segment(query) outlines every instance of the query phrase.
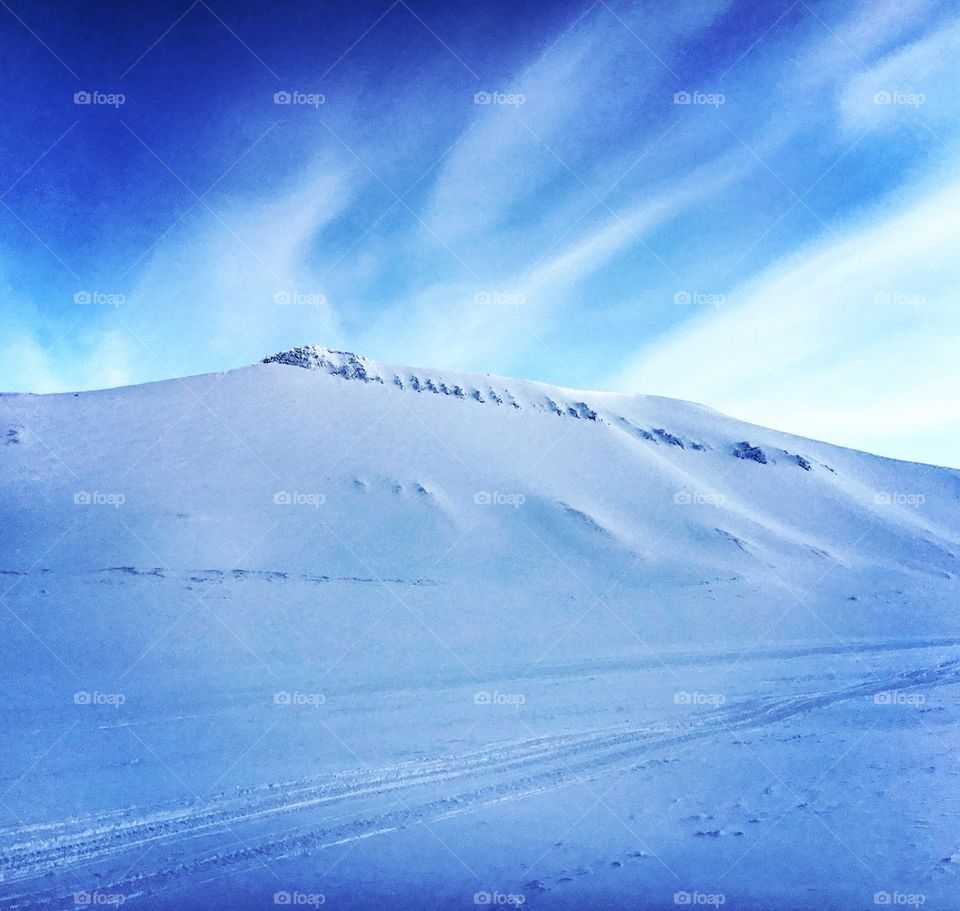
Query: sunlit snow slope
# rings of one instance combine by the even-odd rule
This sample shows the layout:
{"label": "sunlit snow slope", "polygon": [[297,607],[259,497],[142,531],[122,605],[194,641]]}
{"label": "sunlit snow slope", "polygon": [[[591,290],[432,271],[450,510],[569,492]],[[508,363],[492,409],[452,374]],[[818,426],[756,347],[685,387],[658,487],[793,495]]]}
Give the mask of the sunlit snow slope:
{"label": "sunlit snow slope", "polygon": [[[629,685],[635,696],[622,705],[622,688],[589,695],[580,686],[598,674],[645,674],[712,661],[735,668],[770,660],[790,654],[816,668],[826,655],[870,653],[870,670],[801,697],[827,705],[913,682],[899,673],[938,674],[943,651],[901,664],[885,662],[886,649],[946,647],[960,634],[960,471],[886,459],[749,425],[694,404],[653,397],[578,391],[512,379],[390,366],[345,353],[307,347],[226,373],[81,394],[0,396],[0,581],[4,590],[0,650],[4,684],[0,893],[13,908],[40,901],[72,908],[77,889],[107,889],[164,908],[163,890],[222,875],[247,877],[242,895],[220,882],[218,896],[179,894],[173,907],[245,907],[243,896],[280,889],[259,867],[266,857],[297,856],[340,840],[312,841],[292,794],[326,795],[315,776],[388,767],[363,794],[380,794],[381,779],[433,783],[439,766],[403,767],[509,743],[489,760],[491,770],[540,753],[529,737],[587,738],[549,745],[567,763],[608,751],[607,727],[619,737],[643,704],[657,720],[683,708],[684,679]],[[476,704],[507,708],[550,680],[570,683],[561,704],[538,716],[470,716]],[[357,883],[377,881],[343,866],[342,879],[302,891],[361,908]],[[770,721],[767,708],[727,708],[711,733]],[[393,826],[433,817],[419,808],[398,822],[380,804],[349,812]],[[566,876],[531,887],[521,872],[515,888],[546,906]],[[268,828],[230,838],[218,825],[245,826],[252,807],[270,817]],[[428,907],[428,899],[391,884],[396,906]],[[643,907],[672,906],[672,882]],[[449,767],[472,776],[474,759]],[[565,773],[551,765],[544,785]],[[653,707],[650,692],[670,694]],[[136,851],[155,851],[138,865]]]}

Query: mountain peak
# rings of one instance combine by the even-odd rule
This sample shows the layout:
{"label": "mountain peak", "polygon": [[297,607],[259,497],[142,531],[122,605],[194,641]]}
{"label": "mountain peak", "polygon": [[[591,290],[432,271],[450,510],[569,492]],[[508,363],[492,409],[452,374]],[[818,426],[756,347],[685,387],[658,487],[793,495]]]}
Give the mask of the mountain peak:
{"label": "mountain peak", "polygon": [[505,385],[503,378],[412,368],[391,367],[352,353],[314,346],[303,346],[264,358],[262,364],[274,363],[324,372],[345,379],[391,386],[417,393],[427,393],[499,406],[508,405],[517,411],[526,408],[591,421],[600,421],[597,412],[583,401],[567,400],[562,389],[524,381],[510,381],[513,391]]}
{"label": "mountain peak", "polygon": [[357,379],[367,382],[383,382],[370,360],[351,352],[336,350],[318,346],[301,346],[266,357],[261,363],[276,363],[313,370],[321,370],[350,379]]}

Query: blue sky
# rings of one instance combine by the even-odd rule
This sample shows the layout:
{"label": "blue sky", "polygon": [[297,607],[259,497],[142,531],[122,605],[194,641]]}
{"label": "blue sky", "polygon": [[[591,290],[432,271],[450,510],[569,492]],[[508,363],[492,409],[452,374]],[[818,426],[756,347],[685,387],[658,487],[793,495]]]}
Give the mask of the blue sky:
{"label": "blue sky", "polygon": [[0,97],[0,389],[44,392],[107,386],[231,368],[301,343],[346,348],[385,361],[515,375],[575,386],[670,395],[699,401],[744,419],[898,457],[960,466],[960,158],[958,151],[960,8],[934,0],[795,2],[708,0],[650,3],[376,2],[79,4],[5,1],[0,6],[4,91]]}

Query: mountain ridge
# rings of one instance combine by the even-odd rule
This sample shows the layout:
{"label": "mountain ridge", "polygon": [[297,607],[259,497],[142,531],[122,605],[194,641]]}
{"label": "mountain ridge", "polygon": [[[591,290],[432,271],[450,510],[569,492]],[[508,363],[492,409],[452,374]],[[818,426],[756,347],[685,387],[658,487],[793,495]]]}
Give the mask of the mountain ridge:
{"label": "mountain ridge", "polygon": [[[609,423],[604,413],[620,416],[620,408],[639,403],[654,403],[701,413],[707,420],[718,419],[742,427],[744,433],[773,434],[801,445],[807,443],[839,452],[859,453],[884,462],[921,466],[954,473],[960,478],[960,468],[888,456],[744,420],[699,402],[651,394],[588,389],[490,373],[477,373],[450,369],[394,365],[352,352],[316,345],[302,345],[269,355],[254,363],[221,371],[164,378],[124,386],[56,393],[0,392],[0,400],[110,395],[118,390],[136,389],[166,383],[182,383],[209,377],[219,378],[267,365],[290,366],[343,379],[433,394],[485,404],[501,405],[511,410],[530,409],[559,416]],[[669,443],[669,428],[640,427],[641,438],[646,433],[663,443]],[[755,447],[749,439],[730,440],[730,449],[746,452]],[[804,459],[803,454],[784,452],[788,457]],[[525,401],[517,400],[516,390],[524,391]]]}

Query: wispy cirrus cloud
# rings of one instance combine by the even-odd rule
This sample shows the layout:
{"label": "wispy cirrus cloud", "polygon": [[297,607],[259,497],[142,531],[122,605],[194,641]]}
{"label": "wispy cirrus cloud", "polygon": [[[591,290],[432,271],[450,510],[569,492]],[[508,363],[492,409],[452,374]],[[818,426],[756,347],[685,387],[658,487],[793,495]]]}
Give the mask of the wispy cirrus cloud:
{"label": "wispy cirrus cloud", "polygon": [[960,272],[955,253],[960,227],[960,175],[952,174],[952,183],[927,188],[925,193],[894,211],[871,211],[835,241],[813,247],[771,267],[763,275],[731,293],[721,307],[650,345],[607,382],[611,386],[698,400],[756,423],[787,428],[797,433],[913,459],[954,463],[960,426],[960,376],[954,366],[960,343]]}
{"label": "wispy cirrus cloud", "polygon": [[[947,63],[960,40],[958,16],[933,0],[909,0],[885,10],[871,2],[751,4],[734,0],[699,0],[676,7],[597,0],[536,11],[536,30],[507,37],[497,16],[477,7],[457,19],[426,13],[430,29],[402,8],[335,24],[343,32],[325,67],[304,56],[281,87],[328,92],[324,104],[279,110],[271,102],[275,87],[232,83],[222,99],[223,124],[244,123],[243,139],[224,131],[215,150],[200,114],[152,155],[130,133],[162,142],[149,108],[125,114],[124,149],[133,149],[145,199],[170,198],[185,167],[191,184],[214,187],[187,215],[171,203],[147,247],[142,231],[111,231],[107,261],[133,264],[116,284],[95,285],[125,295],[124,307],[78,310],[66,303],[78,282],[57,265],[103,274],[87,238],[73,250],[70,233],[27,192],[45,166],[28,169],[9,201],[44,243],[31,253],[46,264],[8,295],[8,354],[0,368],[0,385],[10,388],[69,388],[229,367],[277,348],[308,342],[342,345],[382,359],[520,374],[557,382],[682,395],[757,419],[896,452],[908,452],[948,407],[913,408],[914,423],[901,439],[878,415],[903,399],[888,379],[938,400],[922,347],[938,352],[952,327],[941,306],[953,289],[942,237],[953,230],[950,155],[957,138],[957,79]],[[716,353],[740,344],[763,319],[753,336],[766,338],[763,350],[743,362]],[[898,373],[897,349],[925,363],[913,382]],[[93,127],[84,121],[56,151],[63,155]],[[895,242],[898,230],[922,234],[923,249]],[[303,36],[270,23],[283,47]],[[926,303],[914,308],[882,304],[914,294]],[[678,375],[667,363],[676,356],[695,365]],[[713,312],[697,310],[701,300],[725,302]],[[894,95],[924,95],[918,105]],[[148,81],[149,55],[137,72]],[[788,306],[765,309],[778,295]]]}

